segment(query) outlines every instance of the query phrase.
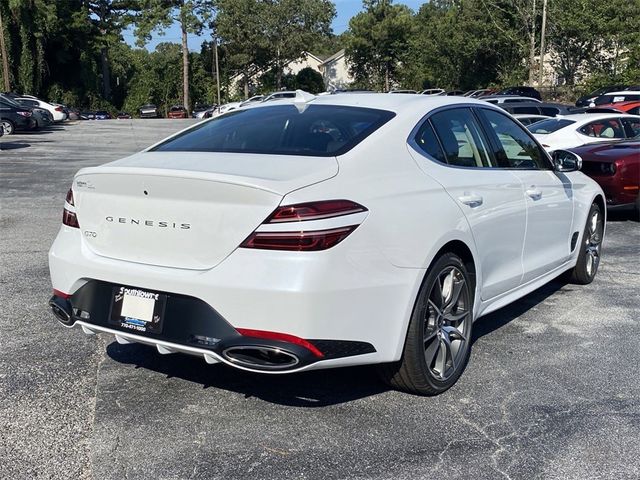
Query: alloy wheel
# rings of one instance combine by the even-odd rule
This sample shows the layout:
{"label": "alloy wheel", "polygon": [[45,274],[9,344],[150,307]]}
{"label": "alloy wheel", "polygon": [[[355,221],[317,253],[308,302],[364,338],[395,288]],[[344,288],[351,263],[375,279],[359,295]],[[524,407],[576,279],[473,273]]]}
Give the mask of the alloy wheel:
{"label": "alloy wheel", "polygon": [[602,239],[602,232],[603,228],[602,221],[602,216],[599,210],[594,210],[591,214],[585,236],[585,249],[586,271],[589,276],[590,277],[594,276],[599,265],[600,257],[600,251]]}
{"label": "alloy wheel", "polygon": [[471,324],[471,311],[469,286],[462,272],[454,266],[447,266],[437,276],[430,292],[425,312],[423,340],[425,360],[429,372],[437,381],[445,381],[455,374],[464,364]]}

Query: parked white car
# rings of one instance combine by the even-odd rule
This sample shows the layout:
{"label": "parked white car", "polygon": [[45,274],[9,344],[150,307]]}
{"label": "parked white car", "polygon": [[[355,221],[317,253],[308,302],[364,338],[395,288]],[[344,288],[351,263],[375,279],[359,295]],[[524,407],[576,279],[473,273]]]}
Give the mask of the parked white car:
{"label": "parked white car", "polygon": [[58,105],[58,106],[48,103],[29,95],[20,97],[13,99],[17,101],[22,101],[24,105],[27,105],[32,108],[35,107],[43,109],[48,111],[52,116],[54,122],[61,122],[65,120],[67,116],[64,111],[62,106]]}
{"label": "parked white car", "polygon": [[545,120],[552,117],[547,116],[543,115],[529,114],[513,114],[514,118],[516,118],[519,122],[525,126],[527,126],[542,120]]}
{"label": "parked white car", "polygon": [[161,354],[181,352],[239,369],[263,373],[286,373],[352,365],[379,364],[383,377],[396,388],[427,395],[439,394],[455,383],[468,362],[474,320],[516,300],[566,271],[576,283],[591,283],[598,269],[606,215],[604,193],[594,181],[579,172],[580,157],[562,150],[550,157],[529,133],[506,112],[487,103],[460,97],[374,94],[342,94],[317,97],[299,92],[294,102],[269,102],[199,123],[135,155],[98,167],[78,171],[64,203],[63,225],[48,255],[54,292],[49,304],[64,326],[79,326],[87,333],[111,332],[119,343],[138,342],[154,346]]}
{"label": "parked white car", "polygon": [[439,96],[446,95],[446,91],[443,89],[437,88],[433,88],[435,89],[427,89],[420,92],[421,95],[434,96]]}
{"label": "parked white car", "polygon": [[543,103],[539,100],[531,97],[501,95],[494,95],[492,96],[481,97],[481,100],[494,104],[499,105],[497,104],[520,103]]}
{"label": "parked white car", "polygon": [[559,116],[531,124],[527,127],[548,151],[577,147],[588,143],[603,142],[620,139],[636,138],[640,133],[640,116],[609,113],[583,113],[571,115]]}

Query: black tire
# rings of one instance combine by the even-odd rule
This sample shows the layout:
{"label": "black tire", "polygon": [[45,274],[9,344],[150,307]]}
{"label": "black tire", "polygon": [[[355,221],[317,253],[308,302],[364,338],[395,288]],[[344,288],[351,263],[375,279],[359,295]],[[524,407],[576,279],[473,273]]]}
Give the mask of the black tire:
{"label": "black tire", "polygon": [[12,135],[15,131],[15,126],[12,121],[11,121],[7,119],[2,119],[0,122],[2,125],[4,129],[4,135]]}
{"label": "black tire", "polygon": [[[442,393],[455,384],[467,365],[470,354],[473,313],[474,287],[467,270],[461,258],[452,253],[445,253],[435,261],[428,271],[417,297],[410,321],[401,360],[395,363],[380,365],[379,374],[386,383],[394,388],[416,394],[431,396]],[[450,320],[459,316],[459,320]],[[438,304],[438,294],[441,300]]]}
{"label": "black tire", "polygon": [[[590,284],[596,276],[600,260],[604,228],[604,215],[597,203],[593,203],[588,214],[581,241],[579,247],[580,249],[576,265],[573,269],[568,272],[569,281],[573,283],[583,285]],[[595,222],[594,215],[596,216]]]}

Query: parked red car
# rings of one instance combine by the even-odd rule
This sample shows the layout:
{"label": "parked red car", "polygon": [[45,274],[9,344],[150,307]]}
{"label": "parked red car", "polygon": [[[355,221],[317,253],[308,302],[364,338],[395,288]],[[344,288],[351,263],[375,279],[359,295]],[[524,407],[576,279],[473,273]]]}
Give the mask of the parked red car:
{"label": "parked red car", "polygon": [[168,113],[168,118],[176,119],[187,118],[188,118],[187,112],[185,108],[183,106],[179,105],[175,105],[170,108],[170,109]]}
{"label": "parked red car", "polygon": [[570,149],[583,158],[582,172],[594,179],[601,187],[605,194],[607,205],[611,207],[626,206],[635,206],[637,212],[640,216],[640,139],[591,144]]}
{"label": "parked red car", "polygon": [[640,101],[636,101],[632,101],[622,102],[603,105],[600,107],[611,107],[616,109],[622,112],[635,115],[640,115]]}

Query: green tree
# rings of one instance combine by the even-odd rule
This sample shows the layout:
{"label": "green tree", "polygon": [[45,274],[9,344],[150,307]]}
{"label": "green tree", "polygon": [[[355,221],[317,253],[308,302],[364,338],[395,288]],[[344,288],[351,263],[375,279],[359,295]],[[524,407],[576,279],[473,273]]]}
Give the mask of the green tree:
{"label": "green tree", "polygon": [[263,20],[265,40],[269,50],[269,55],[273,60],[273,67],[276,77],[276,90],[280,89],[282,85],[282,76],[285,65],[289,62],[295,60],[312,45],[327,37],[331,34],[331,22],[336,15],[335,8],[331,0],[271,0],[266,2],[265,16]]}
{"label": "green tree", "polygon": [[550,2],[549,29],[548,39],[550,50],[553,54],[553,65],[559,74],[561,81],[568,85],[573,85],[588,73],[602,72],[615,77],[628,65],[627,61],[640,42],[640,2],[636,0],[613,0],[604,3],[593,0],[555,0]]}
{"label": "green tree", "polygon": [[409,60],[402,67],[401,73],[406,87],[418,88],[427,87],[457,88],[468,89],[503,83],[518,83],[524,79],[525,71],[524,53],[520,45],[510,39],[514,33],[505,33],[495,28],[478,0],[434,0],[422,6],[415,17],[415,32],[409,43]]}
{"label": "green tree", "polygon": [[324,91],[325,89],[324,81],[322,75],[318,72],[310,67],[306,67],[297,72],[295,80],[296,88],[312,93],[316,94]]}
{"label": "green tree", "polygon": [[189,63],[188,34],[199,34],[213,14],[213,0],[139,0],[139,11],[135,19],[136,27],[135,31],[140,47],[150,40],[153,32],[157,31],[163,34],[166,29],[177,22],[180,26],[181,31],[182,63],[183,81],[182,102],[186,109],[190,112],[189,85]]}
{"label": "green tree", "polygon": [[101,74],[102,82],[102,95],[105,100],[111,100],[111,77],[109,57],[109,49],[122,41],[121,33],[133,19],[132,14],[139,8],[139,4],[134,0],[86,0],[85,4],[89,14],[89,18],[94,27],[93,35],[100,53]]}
{"label": "green tree", "polygon": [[266,40],[262,23],[266,15],[267,3],[261,0],[217,0],[217,14],[213,25],[215,33],[222,43],[228,55],[229,66],[241,74],[241,79],[244,89],[244,97],[248,97],[251,78],[259,72],[265,69],[269,62],[269,47]]}
{"label": "green tree", "polygon": [[401,62],[406,62],[409,42],[413,32],[412,10],[403,5],[393,5],[391,0],[366,0],[362,3],[366,9],[352,18],[349,23],[349,31],[345,39],[346,47],[346,55],[351,64],[350,71],[356,83],[369,86],[388,91],[393,81],[397,80],[397,72]]}

